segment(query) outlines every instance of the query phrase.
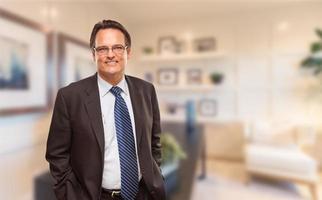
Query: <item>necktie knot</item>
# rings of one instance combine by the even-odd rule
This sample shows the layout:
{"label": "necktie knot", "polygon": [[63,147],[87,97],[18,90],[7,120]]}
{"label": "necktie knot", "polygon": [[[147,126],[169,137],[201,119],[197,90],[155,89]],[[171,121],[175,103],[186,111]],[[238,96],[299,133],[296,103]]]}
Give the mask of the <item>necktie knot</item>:
{"label": "necktie knot", "polygon": [[117,86],[113,86],[110,90],[112,94],[116,97],[120,95],[122,91],[122,89],[121,88]]}

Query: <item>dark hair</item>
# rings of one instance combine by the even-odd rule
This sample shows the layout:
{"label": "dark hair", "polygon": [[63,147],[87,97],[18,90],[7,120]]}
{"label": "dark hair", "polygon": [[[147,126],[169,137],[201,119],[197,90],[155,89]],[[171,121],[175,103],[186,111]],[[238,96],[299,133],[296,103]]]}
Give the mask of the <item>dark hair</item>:
{"label": "dark hair", "polygon": [[112,20],[102,20],[94,25],[91,35],[90,40],[90,47],[92,50],[95,46],[95,41],[97,32],[102,29],[107,29],[111,28],[112,29],[116,29],[120,31],[124,34],[125,41],[125,45],[129,48],[131,47],[131,39],[130,35],[123,25],[116,21]]}

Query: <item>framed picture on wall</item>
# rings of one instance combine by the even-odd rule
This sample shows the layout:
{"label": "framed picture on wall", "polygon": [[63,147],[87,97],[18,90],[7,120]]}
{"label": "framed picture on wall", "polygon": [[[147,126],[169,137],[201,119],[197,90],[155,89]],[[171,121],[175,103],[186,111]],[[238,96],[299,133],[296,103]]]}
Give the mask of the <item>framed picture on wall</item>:
{"label": "framed picture on wall", "polygon": [[52,35],[48,28],[4,10],[0,9],[0,95],[0,115],[7,115],[33,112],[46,111],[50,105],[50,78],[49,76],[52,47],[51,43],[52,39]]}
{"label": "framed picture on wall", "polygon": [[194,40],[194,48],[196,52],[204,52],[215,51],[216,43],[216,41],[214,37],[206,37],[202,38],[199,38]]}
{"label": "framed picture on wall", "polygon": [[163,85],[176,85],[178,82],[178,70],[175,68],[165,68],[163,69],[159,69],[157,73],[158,75],[158,84]]}
{"label": "framed picture on wall", "polygon": [[202,83],[202,73],[201,69],[191,69],[187,70],[187,84],[197,84],[197,85]]}
{"label": "framed picture on wall", "polygon": [[174,36],[165,36],[160,38],[159,37],[158,46],[158,50],[159,54],[164,55],[169,55],[177,53],[178,49],[178,44]]}
{"label": "framed picture on wall", "polygon": [[199,102],[199,114],[202,116],[215,116],[217,113],[217,101],[213,99],[201,99]]}
{"label": "framed picture on wall", "polygon": [[96,67],[92,57],[92,54],[88,43],[80,40],[71,36],[61,33],[59,33],[57,37],[58,43],[58,74],[59,86],[62,87],[67,85],[72,82],[74,82],[92,75],[96,72]]}

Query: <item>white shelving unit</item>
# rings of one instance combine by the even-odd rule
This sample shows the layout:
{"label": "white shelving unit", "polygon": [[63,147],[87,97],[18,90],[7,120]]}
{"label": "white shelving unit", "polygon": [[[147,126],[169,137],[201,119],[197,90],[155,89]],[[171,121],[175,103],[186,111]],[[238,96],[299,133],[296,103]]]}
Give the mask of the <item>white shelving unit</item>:
{"label": "white shelving unit", "polygon": [[187,92],[191,91],[196,92],[210,92],[215,89],[215,86],[213,85],[196,85],[178,86],[163,86],[157,85],[156,88],[158,91],[163,92]]}
{"label": "white shelving unit", "polygon": [[[193,53],[180,54],[162,55],[145,55],[138,59],[141,66],[145,66],[152,71],[156,69],[160,69],[163,67],[168,67],[177,68],[179,73],[183,71],[187,68],[195,68],[200,69],[204,72],[204,68],[207,63],[211,63],[212,61],[225,60],[227,54],[222,51],[217,51],[215,52]],[[174,98],[171,99],[181,98],[181,95],[187,96],[200,95],[197,97],[203,97],[208,98],[213,94],[224,92],[229,92],[234,94],[235,96],[237,92],[235,86],[225,85],[215,85],[210,83],[209,80],[205,81],[201,85],[185,84],[184,82],[180,82],[176,85],[159,85],[156,83],[154,84],[156,88],[159,97],[160,96],[168,95]],[[161,110],[161,121],[184,122],[186,119],[185,113],[181,111],[179,114],[171,114],[164,110]],[[196,121],[199,123],[211,123],[220,120],[221,116],[202,116],[199,114],[198,101],[195,105],[196,115]]]}
{"label": "white shelving unit", "polygon": [[224,52],[204,52],[202,53],[193,53],[179,54],[159,55],[145,55],[140,58],[140,61],[143,62],[162,62],[181,61],[196,61],[201,60],[218,59],[226,57]]}

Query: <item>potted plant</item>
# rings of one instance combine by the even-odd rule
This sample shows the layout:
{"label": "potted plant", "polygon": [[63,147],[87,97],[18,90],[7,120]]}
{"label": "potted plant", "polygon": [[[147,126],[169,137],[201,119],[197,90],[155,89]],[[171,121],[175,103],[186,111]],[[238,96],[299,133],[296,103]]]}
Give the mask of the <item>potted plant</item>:
{"label": "potted plant", "polygon": [[179,161],[182,159],[186,158],[186,155],[177,141],[171,133],[163,133],[161,134],[162,156],[162,160],[161,169],[165,180],[166,188],[167,193],[171,193],[175,188],[177,185],[178,175]]}
{"label": "potted plant", "polygon": [[318,29],[315,30],[317,31],[315,31],[319,39],[319,41],[316,41],[311,44],[310,49],[310,55],[304,59],[301,63],[301,66],[305,68],[313,69],[313,73],[316,75],[321,75],[322,69],[322,30]]}
{"label": "potted plant", "polygon": [[223,80],[224,76],[222,73],[216,72],[212,72],[214,73],[210,74],[210,78],[212,82],[212,83],[216,84],[220,84]]}

